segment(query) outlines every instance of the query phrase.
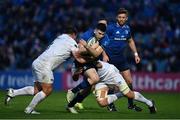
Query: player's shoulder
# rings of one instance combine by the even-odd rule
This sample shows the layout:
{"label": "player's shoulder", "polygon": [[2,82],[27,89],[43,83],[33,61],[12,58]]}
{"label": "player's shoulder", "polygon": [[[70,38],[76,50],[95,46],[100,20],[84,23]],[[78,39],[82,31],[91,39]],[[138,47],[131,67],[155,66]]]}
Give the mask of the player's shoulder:
{"label": "player's shoulder", "polygon": [[84,34],[92,34],[94,30],[91,28],[89,29],[83,33],[82,32],[82,36]]}
{"label": "player's shoulder", "polygon": [[93,34],[93,29],[88,29],[88,30],[84,32],[80,35],[80,39],[84,39],[85,40],[89,39],[89,36],[90,38]]}
{"label": "player's shoulder", "polygon": [[125,24],[124,27],[128,29],[130,29],[130,26],[127,24]]}
{"label": "player's shoulder", "polygon": [[114,22],[110,22],[108,25],[108,27],[115,27],[116,25],[116,23]]}
{"label": "player's shoulder", "polygon": [[130,30],[130,26],[127,24],[126,24],[122,27],[128,30]]}

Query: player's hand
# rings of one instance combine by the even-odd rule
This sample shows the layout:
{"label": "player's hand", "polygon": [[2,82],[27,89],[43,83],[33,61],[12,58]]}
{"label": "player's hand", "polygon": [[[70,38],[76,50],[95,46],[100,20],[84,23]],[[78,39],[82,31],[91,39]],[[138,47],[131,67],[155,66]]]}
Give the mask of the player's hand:
{"label": "player's hand", "polygon": [[108,62],[109,61],[109,57],[106,55],[103,56],[103,61]]}
{"label": "player's hand", "polygon": [[81,45],[86,46],[87,44],[88,43],[84,40],[82,38],[79,42]]}
{"label": "player's hand", "polygon": [[75,72],[74,74],[79,75],[83,73],[83,68],[81,67],[79,67]]}
{"label": "player's hand", "polygon": [[135,56],[135,60],[136,64],[140,63],[141,60],[139,56]]}

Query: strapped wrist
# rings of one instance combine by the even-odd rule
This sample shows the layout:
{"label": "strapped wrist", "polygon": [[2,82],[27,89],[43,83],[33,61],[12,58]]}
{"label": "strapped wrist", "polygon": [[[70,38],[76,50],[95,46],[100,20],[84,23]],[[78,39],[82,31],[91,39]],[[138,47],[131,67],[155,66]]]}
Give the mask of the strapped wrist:
{"label": "strapped wrist", "polygon": [[138,53],[136,52],[135,51],[134,56],[138,56]]}

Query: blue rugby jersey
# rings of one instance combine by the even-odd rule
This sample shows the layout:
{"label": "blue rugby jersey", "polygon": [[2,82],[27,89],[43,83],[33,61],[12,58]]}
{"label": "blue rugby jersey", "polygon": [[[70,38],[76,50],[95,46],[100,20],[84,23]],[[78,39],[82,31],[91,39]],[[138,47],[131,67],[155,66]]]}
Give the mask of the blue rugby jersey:
{"label": "blue rugby jersey", "polygon": [[[86,41],[88,43],[92,43],[92,44],[96,42],[95,34],[94,33],[94,29],[90,29],[80,35],[80,39],[82,39]],[[108,36],[105,34],[105,35],[102,39],[98,41],[100,46],[104,49],[105,46],[108,46],[109,40]]]}
{"label": "blue rugby jersey", "polygon": [[106,51],[109,56],[112,60],[115,59],[119,61],[122,57],[124,52],[124,48],[126,48],[128,44],[128,41],[131,37],[131,33],[130,29],[128,25],[120,26],[116,23],[111,23],[113,24],[108,25],[107,30],[106,32],[109,38],[109,44],[105,46]]}

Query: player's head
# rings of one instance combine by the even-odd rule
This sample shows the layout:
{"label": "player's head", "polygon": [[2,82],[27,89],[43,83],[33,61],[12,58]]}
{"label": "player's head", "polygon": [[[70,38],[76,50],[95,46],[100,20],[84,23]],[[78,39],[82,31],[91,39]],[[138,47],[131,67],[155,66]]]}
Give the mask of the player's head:
{"label": "player's head", "polygon": [[96,39],[100,40],[100,39],[104,37],[106,30],[106,24],[102,23],[98,23],[94,31],[94,32]]}
{"label": "player's head", "polygon": [[105,16],[104,15],[100,15],[102,16],[98,19],[98,23],[102,23],[106,25],[107,27],[107,20]]}
{"label": "player's head", "polygon": [[76,39],[77,35],[77,29],[73,26],[69,25],[65,27],[64,32],[65,34],[69,34],[73,39]]}
{"label": "player's head", "polygon": [[120,8],[117,13],[116,19],[117,19],[118,24],[122,26],[123,25],[125,24],[128,19],[128,11],[124,8]]}

